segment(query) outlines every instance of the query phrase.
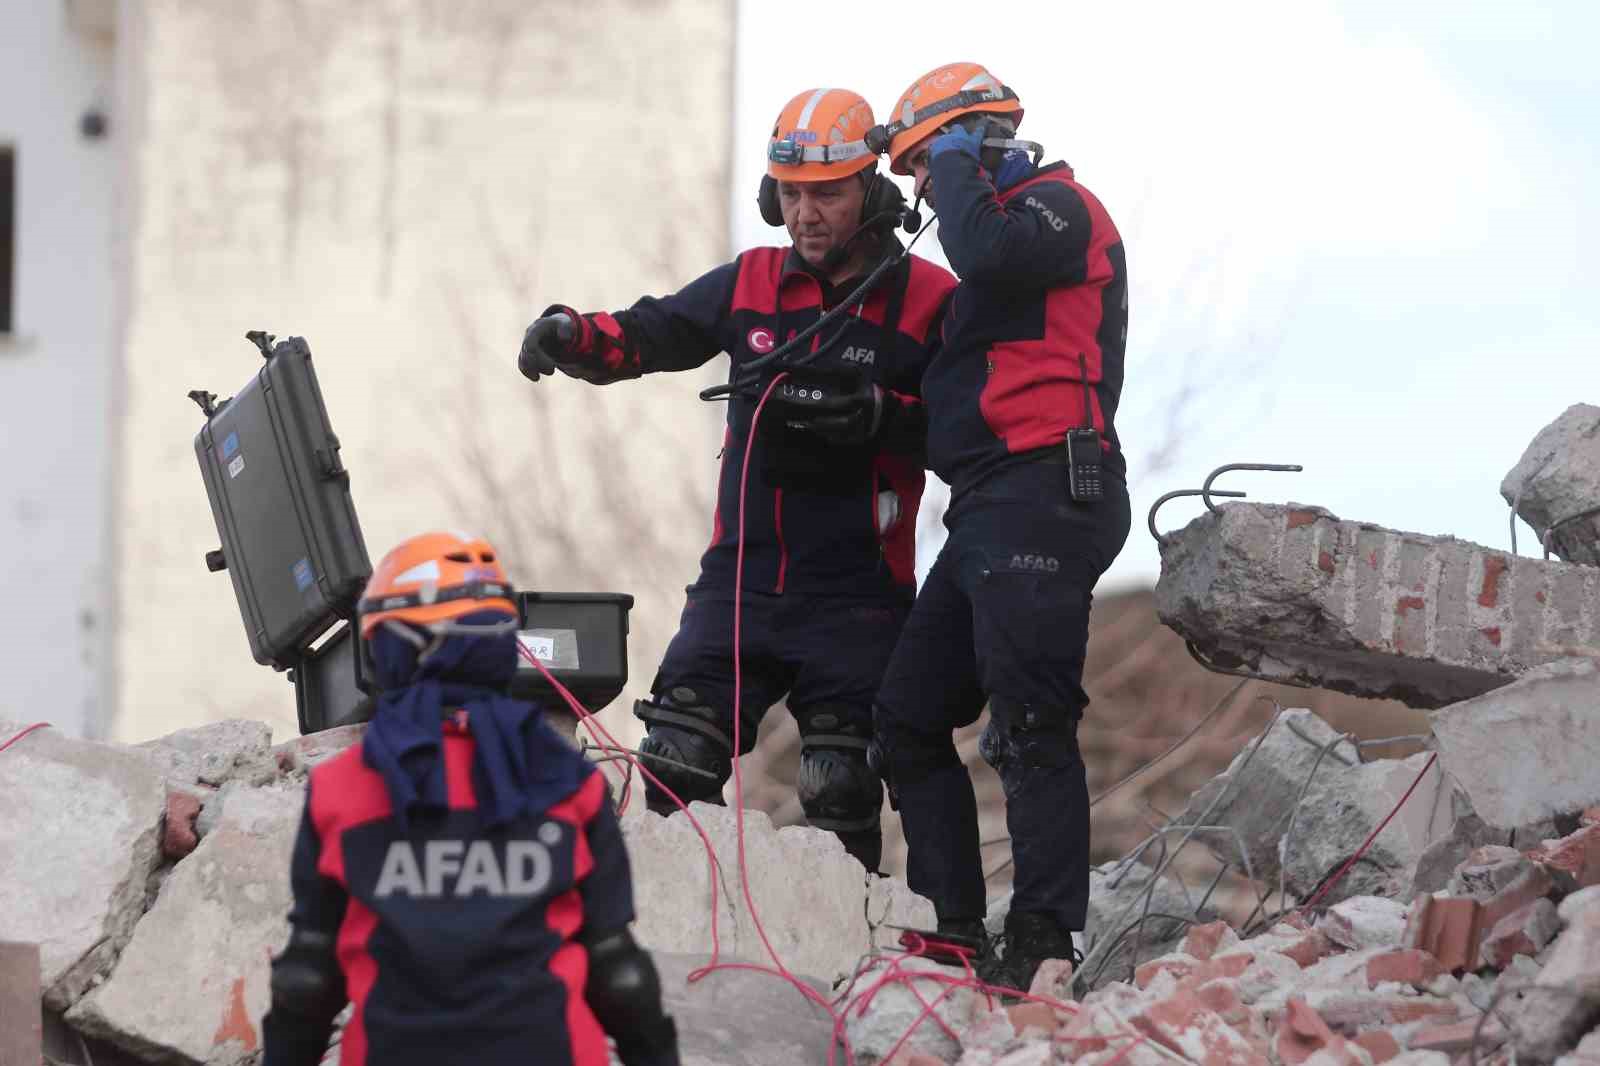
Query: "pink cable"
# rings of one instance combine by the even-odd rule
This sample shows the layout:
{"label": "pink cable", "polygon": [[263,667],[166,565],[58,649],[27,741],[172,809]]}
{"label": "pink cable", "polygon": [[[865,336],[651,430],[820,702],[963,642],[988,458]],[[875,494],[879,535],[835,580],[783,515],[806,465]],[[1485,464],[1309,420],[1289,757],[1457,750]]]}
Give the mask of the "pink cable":
{"label": "pink cable", "polygon": [[1327,895],[1347,874],[1369,849],[1377,837],[1399,812],[1423,780],[1436,761],[1438,753],[1434,751],[1411,785],[1389,813],[1371,833],[1357,850],[1322,887],[1315,893],[1313,897],[1297,910],[1304,912],[1311,909]]}
{"label": "pink cable", "polygon": [[52,723],[41,721],[26,726],[3,743],[0,743],[0,752],[2,752],[32,732],[40,729],[49,727]]}

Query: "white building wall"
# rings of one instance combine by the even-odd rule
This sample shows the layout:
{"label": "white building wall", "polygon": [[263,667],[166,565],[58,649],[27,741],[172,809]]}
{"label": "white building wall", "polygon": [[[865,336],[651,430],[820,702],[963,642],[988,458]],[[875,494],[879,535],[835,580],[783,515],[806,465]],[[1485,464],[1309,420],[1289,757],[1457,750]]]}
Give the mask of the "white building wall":
{"label": "white building wall", "polygon": [[524,325],[550,302],[607,310],[678,287],[728,258],[726,205],[734,2],[730,0],[364,0],[277,0],[224,4],[151,0],[124,7],[124,36],[136,40],[129,104],[140,133],[129,177],[139,206],[133,234],[125,443],[120,452],[120,738],[137,739],[212,719],[246,717],[272,721],[281,737],[294,731],[291,686],[252,661],[227,575],[207,573],[202,555],[218,543],[192,447],[202,417],[184,394],[195,387],[230,396],[259,365],[245,330],[303,335],[312,347],[373,560],[405,535],[442,526],[476,528],[497,541],[522,586],[556,591],[611,590],[635,593],[631,697],[646,690],[708,536],[722,414],[694,397],[725,368],[596,389],[566,378],[529,386],[513,368]]}
{"label": "white building wall", "polygon": [[[0,665],[0,719],[47,720],[70,735],[101,736],[110,720],[112,575],[109,560],[108,475],[120,399],[114,388],[118,293],[112,264],[117,139],[122,135],[113,103],[113,38],[105,21],[73,15],[65,0],[34,0],[0,4],[0,143],[16,150],[18,195],[13,330],[0,336]],[[91,108],[106,113],[108,135],[94,140],[80,133],[80,119]]]}

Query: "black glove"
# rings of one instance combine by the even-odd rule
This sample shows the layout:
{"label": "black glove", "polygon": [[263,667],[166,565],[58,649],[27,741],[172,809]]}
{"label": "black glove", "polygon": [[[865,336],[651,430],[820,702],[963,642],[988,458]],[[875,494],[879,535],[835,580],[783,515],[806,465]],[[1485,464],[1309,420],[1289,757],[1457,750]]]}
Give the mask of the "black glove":
{"label": "black glove", "polygon": [[527,328],[518,357],[518,370],[531,381],[537,382],[541,375],[552,375],[560,364],[571,363],[573,354],[572,345],[576,335],[575,326],[570,316],[562,312],[539,318]]}
{"label": "black glove", "polygon": [[813,384],[802,381],[793,383],[786,381],[779,384],[777,395],[785,407],[784,416],[789,425],[814,433],[832,445],[859,446],[873,439],[882,425],[886,406],[892,400],[881,387],[863,378],[851,386],[843,387]]}

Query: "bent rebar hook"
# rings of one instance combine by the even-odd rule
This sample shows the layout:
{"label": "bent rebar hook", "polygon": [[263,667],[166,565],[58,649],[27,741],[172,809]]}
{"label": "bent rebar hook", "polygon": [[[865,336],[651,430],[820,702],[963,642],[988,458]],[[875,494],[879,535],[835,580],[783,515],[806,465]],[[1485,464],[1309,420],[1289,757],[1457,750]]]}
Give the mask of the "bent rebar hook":
{"label": "bent rebar hook", "polygon": [[1200,496],[1209,510],[1214,512],[1219,509],[1213,501],[1213,497],[1246,498],[1246,492],[1212,489],[1213,482],[1224,473],[1241,470],[1281,472],[1302,472],[1304,467],[1298,464],[1232,463],[1217,467],[1208,475],[1200,489],[1190,489],[1176,490],[1162,495],[1152,505],[1147,516],[1147,529],[1158,544],[1162,541],[1162,535],[1157,528],[1155,522],[1157,511],[1170,500],[1181,497]]}

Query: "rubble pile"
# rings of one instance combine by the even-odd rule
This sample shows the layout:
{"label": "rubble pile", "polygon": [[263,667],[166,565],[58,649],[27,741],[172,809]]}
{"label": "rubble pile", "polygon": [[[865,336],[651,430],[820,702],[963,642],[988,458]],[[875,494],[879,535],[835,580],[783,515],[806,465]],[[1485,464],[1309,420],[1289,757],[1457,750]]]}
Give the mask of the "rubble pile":
{"label": "rubble pile", "polygon": [[[264,723],[231,721],[182,732],[141,745],[123,746],[71,739],[47,729],[33,731],[0,754],[0,793],[8,803],[0,825],[0,946],[26,945],[29,968],[37,967],[46,1050],[60,1062],[245,1064],[260,1057],[260,1022],[270,998],[268,961],[287,937],[289,859],[311,767],[359,740],[363,726],[346,727],[274,745]],[[831,833],[799,827],[775,829],[764,815],[747,810],[743,834],[749,885],[766,935],[787,967],[821,987],[898,934],[890,926],[928,927],[934,920],[931,906],[896,879],[869,877]],[[686,974],[711,952],[711,864],[694,826],[682,811],[665,820],[647,812],[637,794],[621,818],[634,871],[638,940],[659,954],[670,971]],[[667,999],[740,1044],[785,1048],[804,1038],[826,1047],[831,1029],[798,1036],[760,1024],[762,995],[794,996],[788,1014],[803,1018],[797,994],[774,982],[775,993],[757,993],[744,978],[714,973],[691,987],[680,980]],[[717,930],[722,960],[768,961],[741,889],[734,813],[726,808],[695,803],[691,809],[717,853]],[[701,1034],[685,1047],[703,1047],[700,1066],[740,1060],[710,1054],[715,1042]],[[715,997],[740,989],[741,1011],[730,1013]],[[0,742],[19,732],[21,725],[0,721]]]}
{"label": "rubble pile", "polygon": [[[832,835],[745,812],[742,848],[733,810],[700,804],[663,820],[635,801],[621,819],[634,869],[638,940],[655,951],[688,1066],[834,1062],[894,1066],[1160,1066],[1171,1062],[1218,1066],[1600,1066],[1600,569],[1593,554],[1600,495],[1600,409],[1576,406],[1538,438],[1505,483],[1508,498],[1563,562],[1510,556],[1474,545],[1342,521],[1318,508],[1230,503],[1163,538],[1158,610],[1201,659],[1229,670],[1406,701],[1429,710],[1430,736],[1382,740],[1418,748],[1402,758],[1370,758],[1380,743],[1341,733],[1309,710],[1277,708],[1266,728],[1131,854],[1093,870],[1081,964],[1050,959],[1020,1001],[983,988],[966,972],[898,949],[899,929],[932,927],[933,908],[897,880],[867,876]],[[235,1066],[258,1062],[270,956],[286,938],[289,854],[311,767],[360,739],[359,725],[276,744],[261,723],[226,722],[126,748],[33,731],[0,752],[0,1008],[0,1060],[42,1037],[30,1019],[15,1021],[17,999],[40,1001],[47,1064]],[[722,959],[768,963],[761,931],[806,993],[746,966],[687,980],[710,960],[715,913]],[[1255,908],[1230,926],[1213,896],[1227,874],[1253,892]],[[1192,885],[1170,871],[1187,847],[1216,863],[1210,885]],[[991,933],[1002,929],[1010,898],[998,899],[986,919]],[[0,722],[0,745],[22,727]]]}
{"label": "rubble pile", "polygon": [[952,971],[918,959],[847,1025],[857,1064],[892,1062],[897,1066],[1039,1066],[1055,1064],[1159,1066],[1175,1062],[1253,1066],[1418,1066],[1476,1062],[1593,1066],[1600,1058],[1600,1014],[1600,866],[1586,865],[1600,858],[1600,809],[1574,833],[1524,853],[1492,846],[1470,856],[1456,875],[1453,895],[1424,895],[1410,905],[1382,896],[1347,897],[1314,920],[1294,910],[1246,939],[1223,921],[1191,926],[1176,948],[1139,964],[1131,981],[1106,982],[1075,1002],[1065,996],[1064,963],[1041,970],[1028,999],[1013,1004],[966,987],[938,1002],[937,1017],[920,1019]]}

